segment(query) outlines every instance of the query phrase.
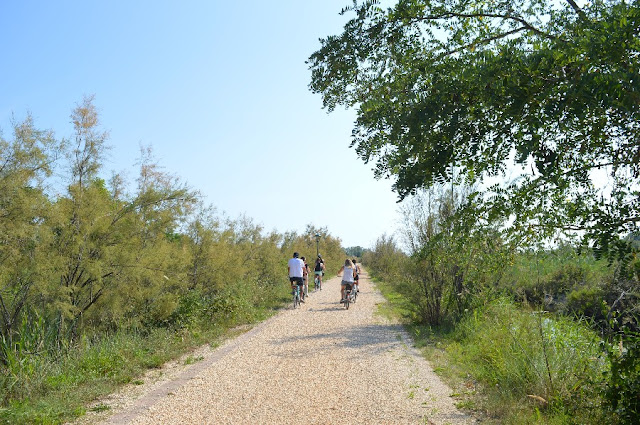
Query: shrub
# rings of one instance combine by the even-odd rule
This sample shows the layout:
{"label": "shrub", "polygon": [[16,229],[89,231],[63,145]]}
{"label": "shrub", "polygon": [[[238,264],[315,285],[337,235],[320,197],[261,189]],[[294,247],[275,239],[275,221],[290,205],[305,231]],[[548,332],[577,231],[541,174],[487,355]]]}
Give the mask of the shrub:
{"label": "shrub", "polygon": [[173,326],[179,328],[188,328],[194,325],[204,314],[205,307],[201,291],[196,290],[192,290],[181,296],[177,305],[177,306],[169,318],[169,323]]}
{"label": "shrub", "polygon": [[566,300],[566,304],[564,308],[564,313],[578,317],[586,317],[591,318],[599,322],[606,318],[606,308],[602,301],[605,299],[605,291],[601,288],[597,286],[586,286],[577,289],[569,293]]}
{"label": "shrub", "polygon": [[614,418],[621,424],[636,424],[640,414],[640,334],[626,331],[622,334],[619,346],[608,347],[607,353],[612,368],[605,375],[608,379],[604,395],[605,399],[605,407],[612,413]]}
{"label": "shrub", "polygon": [[467,365],[470,374],[486,388],[494,403],[492,410],[500,410],[505,405],[515,406],[541,402],[548,412],[555,411],[562,415],[570,414],[584,417],[593,414],[594,400],[597,396],[588,384],[601,375],[604,365],[598,350],[598,337],[585,326],[564,318],[555,318],[539,312],[520,310],[510,302],[502,299],[492,303],[482,310],[477,310],[458,327],[461,347],[456,355],[460,357],[459,361]]}

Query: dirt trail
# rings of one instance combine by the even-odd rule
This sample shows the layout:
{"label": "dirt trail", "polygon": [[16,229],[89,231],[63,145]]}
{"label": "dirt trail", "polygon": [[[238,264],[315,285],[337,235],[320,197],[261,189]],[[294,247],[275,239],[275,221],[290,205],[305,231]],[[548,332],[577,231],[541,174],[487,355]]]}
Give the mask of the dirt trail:
{"label": "dirt trail", "polygon": [[105,417],[103,424],[409,424],[469,424],[475,421],[456,409],[449,389],[433,372],[430,366],[411,345],[410,338],[400,326],[376,314],[377,304],[385,302],[383,298],[363,273],[360,297],[347,311],[339,303],[339,277],[326,281],[322,291],[312,293],[300,309],[289,308],[215,350],[201,352],[202,360],[182,370],[176,369],[164,379],[137,391],[135,396],[126,391],[100,403],[113,405],[111,410],[94,417],[92,422]]}

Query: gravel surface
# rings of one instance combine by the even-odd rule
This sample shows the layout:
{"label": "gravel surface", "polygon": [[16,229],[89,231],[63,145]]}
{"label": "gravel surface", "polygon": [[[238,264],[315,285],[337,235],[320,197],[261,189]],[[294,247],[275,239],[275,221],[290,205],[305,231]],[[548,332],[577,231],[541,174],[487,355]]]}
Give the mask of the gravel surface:
{"label": "gravel surface", "polygon": [[401,327],[376,314],[377,304],[386,302],[364,273],[361,279],[361,294],[348,311],[338,302],[340,277],[326,281],[322,291],[311,293],[303,307],[294,310],[290,307],[265,322],[214,350],[204,350],[198,356],[201,360],[190,367],[171,371],[135,394],[130,391],[99,402],[111,408],[103,424],[470,424],[476,421],[455,408],[450,389],[435,375],[429,363],[412,347],[410,338]]}

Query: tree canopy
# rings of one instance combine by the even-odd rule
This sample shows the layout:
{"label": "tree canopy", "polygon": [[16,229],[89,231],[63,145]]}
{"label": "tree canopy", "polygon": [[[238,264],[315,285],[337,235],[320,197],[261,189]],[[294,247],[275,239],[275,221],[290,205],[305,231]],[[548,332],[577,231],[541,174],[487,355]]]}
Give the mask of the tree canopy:
{"label": "tree canopy", "polygon": [[598,0],[582,5],[574,1],[528,0],[493,1],[443,0],[399,0],[385,10],[378,1],[356,2],[341,12],[356,15],[346,23],[343,33],[320,40],[321,48],[310,56],[308,63],[312,72],[311,90],[322,95],[324,106],[331,111],[338,106],[357,108],[352,145],[363,161],[375,163],[375,176],[390,178],[400,199],[436,184],[463,179],[483,188],[482,196],[471,197],[470,205],[480,205],[491,215],[510,219],[515,230],[548,237],[559,230],[580,234],[601,253],[612,257],[625,255],[626,245],[620,237],[636,231],[640,216],[638,181],[640,173],[640,34],[640,1]]}

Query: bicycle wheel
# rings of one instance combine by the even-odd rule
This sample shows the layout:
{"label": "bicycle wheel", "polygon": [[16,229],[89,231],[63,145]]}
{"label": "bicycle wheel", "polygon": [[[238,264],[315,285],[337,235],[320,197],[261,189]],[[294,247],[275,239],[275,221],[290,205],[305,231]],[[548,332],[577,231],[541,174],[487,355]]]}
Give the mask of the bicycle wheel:
{"label": "bicycle wheel", "polygon": [[351,295],[350,293],[346,293],[345,302],[344,300],[345,309],[349,310],[349,307]]}
{"label": "bicycle wheel", "polygon": [[294,289],[292,290],[293,296],[293,307],[295,310],[299,304],[299,296],[296,289]]}

